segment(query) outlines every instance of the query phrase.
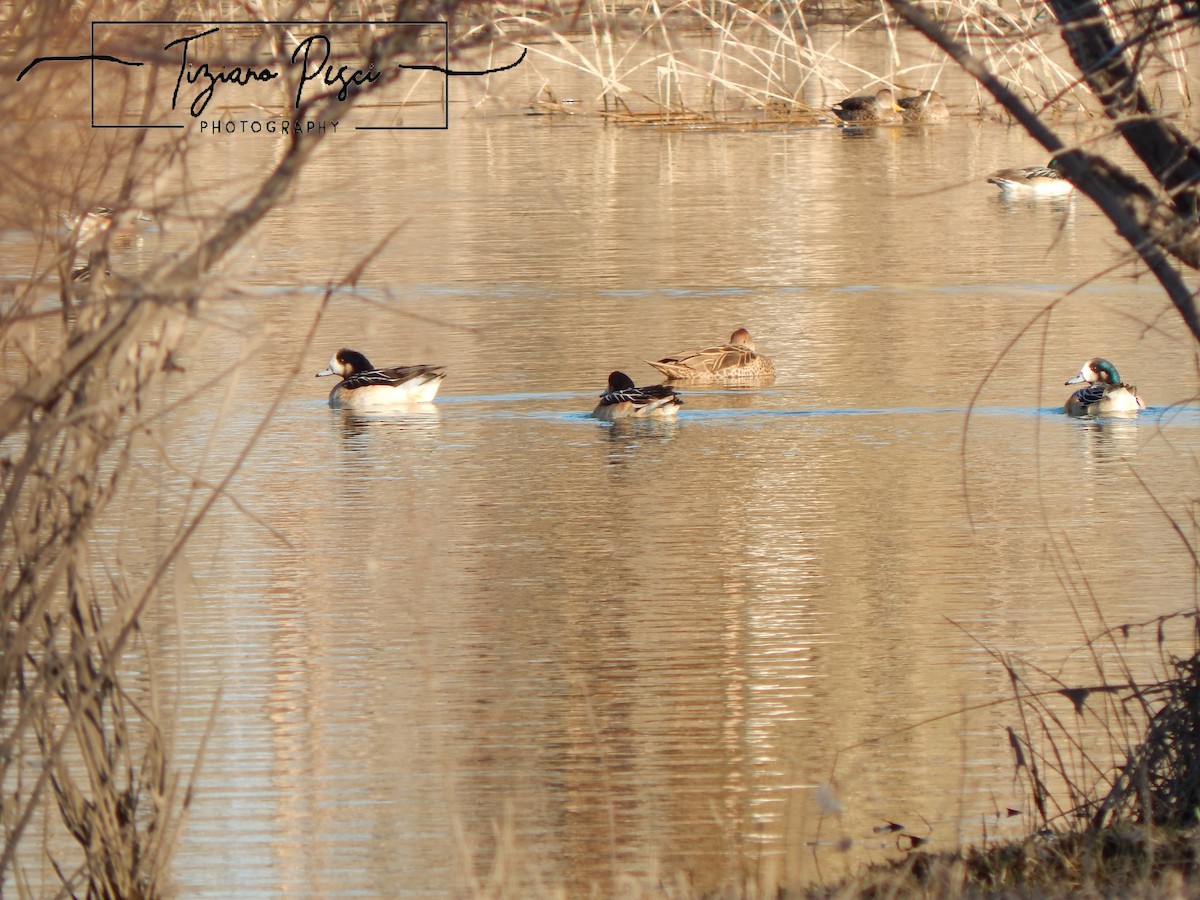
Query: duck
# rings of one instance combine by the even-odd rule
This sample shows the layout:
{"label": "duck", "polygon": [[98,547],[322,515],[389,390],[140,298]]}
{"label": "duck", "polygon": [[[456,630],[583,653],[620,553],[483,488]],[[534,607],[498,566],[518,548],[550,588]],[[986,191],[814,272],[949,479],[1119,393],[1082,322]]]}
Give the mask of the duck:
{"label": "duck", "polygon": [[655,385],[638,388],[628,375],[620,371],[613,371],[608,378],[607,390],[600,395],[600,401],[591,414],[594,418],[611,421],[633,418],[670,418],[676,416],[684,402],[677,392],[664,385]]}
{"label": "duck", "polygon": [[988,178],[988,182],[996,185],[1003,195],[1065,196],[1074,190],[1074,184],[1064,176],[1057,160],[1053,160],[1046,166],[1039,166],[1003,169],[994,173]]}
{"label": "duck", "polygon": [[950,114],[941,95],[934,90],[925,90],[916,95],[898,99],[899,112],[904,121],[911,124],[920,124],[941,123],[949,120]]}
{"label": "duck", "polygon": [[109,207],[95,207],[77,215],[59,213],[59,217],[64,233],[68,238],[72,238],[82,247],[100,237],[113,227],[115,219],[115,211]]}
{"label": "duck", "polygon": [[332,408],[377,409],[432,401],[444,377],[442,366],[418,365],[383,368],[375,368],[363,353],[343,347],[334,353],[326,369],[316,373],[316,377],[335,375],[343,379],[330,390],[328,401]]}
{"label": "duck", "polygon": [[[90,264],[73,264],[70,273],[70,280],[73,282],[81,282],[85,283],[93,281],[93,270]],[[110,276],[111,272],[106,266],[102,270],[105,276]]]}
{"label": "duck", "polygon": [[1064,412],[1069,415],[1080,416],[1135,412],[1145,408],[1145,403],[1137,394],[1133,386],[1122,382],[1114,365],[1106,359],[1094,358],[1083,364],[1078,374],[1066,381],[1065,385],[1086,383],[1085,387],[1079,388],[1069,397],[1064,405]]}
{"label": "duck", "polygon": [[892,91],[884,87],[874,95],[857,96],[844,99],[832,107],[833,111],[843,122],[854,125],[877,125],[896,124],[903,121]]}
{"label": "duck", "polygon": [[775,375],[776,367],[772,360],[756,352],[755,343],[749,331],[743,327],[738,327],[731,335],[727,344],[700,349],[684,351],[655,361],[644,360],[651,366],[673,381],[689,381],[703,383],[724,383],[768,379]]}

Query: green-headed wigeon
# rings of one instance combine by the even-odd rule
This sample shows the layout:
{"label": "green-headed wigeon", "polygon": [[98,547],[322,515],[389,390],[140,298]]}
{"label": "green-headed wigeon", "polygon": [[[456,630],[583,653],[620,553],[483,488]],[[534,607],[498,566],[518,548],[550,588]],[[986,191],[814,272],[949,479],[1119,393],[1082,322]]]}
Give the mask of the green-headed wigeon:
{"label": "green-headed wigeon", "polygon": [[1094,358],[1083,364],[1078,374],[1065,382],[1066,385],[1086,383],[1084,387],[1077,389],[1064,404],[1064,413],[1075,416],[1099,415],[1136,412],[1146,407],[1144,401],[1138,397],[1134,386],[1121,382],[1115,366],[1106,359]]}

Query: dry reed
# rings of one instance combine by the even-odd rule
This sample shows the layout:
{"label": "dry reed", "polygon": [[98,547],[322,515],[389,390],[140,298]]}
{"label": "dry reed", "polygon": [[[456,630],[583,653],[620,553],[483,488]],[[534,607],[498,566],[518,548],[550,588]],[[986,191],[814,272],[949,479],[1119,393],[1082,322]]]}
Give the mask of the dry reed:
{"label": "dry reed", "polygon": [[[710,123],[742,123],[749,111],[767,115],[790,108],[794,121],[807,124],[829,121],[818,112],[850,93],[870,92],[885,84],[913,90],[934,85],[948,60],[935,50],[899,40],[906,25],[887,4],[746,3],[735,0],[685,0],[663,4],[654,0],[635,6],[569,2],[544,4],[497,16],[496,25],[507,38],[530,42],[531,60],[551,62],[537,106],[545,112],[587,112],[642,124],[655,114],[665,124],[677,124],[682,116]],[[1095,110],[1096,103],[1065,62],[1061,39],[1039,3],[1010,7],[987,3],[944,2],[923,7],[953,36],[990,67],[1011,90],[1044,113]],[[563,90],[555,84],[555,65],[571,71],[595,84],[594,94],[568,109],[561,104]],[[883,69],[853,64],[855,41],[865,35],[885,49]],[[972,100],[976,112],[1007,115],[980,89]],[[1184,57],[1177,39],[1170,52],[1177,63]],[[964,97],[957,102],[960,109],[970,108]]]}

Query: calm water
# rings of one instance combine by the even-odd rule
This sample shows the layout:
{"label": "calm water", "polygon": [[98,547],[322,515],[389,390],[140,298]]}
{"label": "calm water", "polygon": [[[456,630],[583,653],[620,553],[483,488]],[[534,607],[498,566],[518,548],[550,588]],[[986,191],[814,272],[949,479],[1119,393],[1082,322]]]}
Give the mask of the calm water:
{"label": "calm water", "polygon": [[[112,523],[112,547],[132,570],[170,542],[180,517],[200,503],[186,476],[216,483],[263,428],[223,501],[196,537],[148,628],[166,677],[180,764],[190,765],[211,726],[174,872],[183,896],[306,896],[455,896],[497,885],[524,896],[561,886],[610,896],[634,879],[685,877],[700,889],[755,875],[800,883],[893,851],[896,839],[873,830],[891,820],[942,847],[1032,825],[1028,817],[995,823],[996,810],[1028,807],[1008,750],[1008,678],[988,649],[1094,682],[1079,645],[1101,625],[1144,620],[1195,602],[1193,564],[1154,500],[1186,522],[1200,417],[1184,404],[1197,391],[1190,342],[1150,280],[1118,266],[1118,239],[1086,202],[1003,203],[984,179],[995,168],[1043,161],[1024,134],[972,120],[913,130],[672,133],[514,114],[457,117],[449,131],[329,143],[292,203],[266,223],[228,273],[229,294],[207,306],[170,397],[199,393],[168,426],[166,458],[148,451],[124,520]],[[745,324],[781,373],[769,388],[688,390],[678,423],[610,426],[586,417],[612,368],[654,381],[643,359],[721,340]],[[318,372],[338,346],[359,348],[380,364],[443,363],[449,372],[436,404],[409,414],[357,416],[330,411]],[[1090,356],[1107,355],[1153,406],[1136,420],[1079,422],[1060,415],[1066,380]],[[321,291],[395,226],[400,230],[358,284],[323,304]],[[200,146],[199,186],[223,184],[237,141]],[[1140,668],[1153,650],[1133,639],[1127,655]],[[217,206],[224,188],[195,195]]]}

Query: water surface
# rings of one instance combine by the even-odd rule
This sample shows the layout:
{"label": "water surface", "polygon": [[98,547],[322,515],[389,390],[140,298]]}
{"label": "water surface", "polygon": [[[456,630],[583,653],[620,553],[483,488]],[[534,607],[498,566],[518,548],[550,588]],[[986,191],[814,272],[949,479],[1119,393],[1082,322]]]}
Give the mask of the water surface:
{"label": "water surface", "polygon": [[[1085,201],[1005,203],[984,179],[995,168],[1043,161],[1028,137],[998,125],[963,119],[932,129],[671,132],[483,112],[456,118],[448,131],[357,139],[357,154],[329,142],[290,205],[268,219],[226,278],[246,290],[207,306],[171,395],[182,397],[221,376],[170,420],[164,457],[150,454],[112,542],[129,567],[168,545],[179,517],[225,474],[260,428],[261,436],[196,538],[149,627],[179,713],[170,730],[186,762],[211,728],[173,874],[184,896],[306,896],[457,896],[498,884],[523,897],[559,885],[609,896],[627,879],[685,876],[700,889],[754,875],[800,883],[894,851],[900,841],[875,829],[891,820],[940,847],[1033,825],[1007,744],[1009,682],[993,651],[1093,681],[1084,633],[1194,604],[1194,568],[1157,502],[1178,517],[1194,489],[1195,389],[1188,339],[1152,283],[1121,266],[1113,230]],[[779,365],[775,383],[750,389],[688,389],[678,422],[607,425],[586,417],[614,367],[651,383],[645,359],[721,339],[744,324]],[[339,346],[357,347],[379,364],[442,363],[449,374],[434,405],[364,417],[329,410],[317,372]],[[1152,403],[1139,418],[1083,422],[1062,417],[1063,382],[1094,354],[1109,357]],[[320,292],[397,225],[400,229],[352,291]],[[199,145],[198,189],[220,183],[229,146]],[[1141,667],[1154,649],[1132,639],[1126,652]],[[1007,806],[1027,815],[996,821]]]}

